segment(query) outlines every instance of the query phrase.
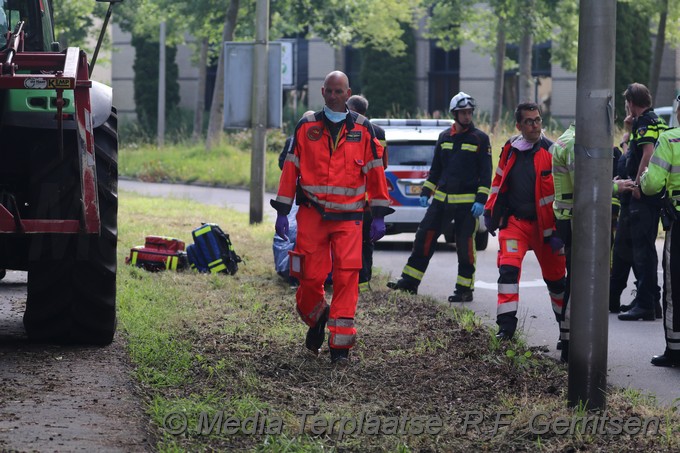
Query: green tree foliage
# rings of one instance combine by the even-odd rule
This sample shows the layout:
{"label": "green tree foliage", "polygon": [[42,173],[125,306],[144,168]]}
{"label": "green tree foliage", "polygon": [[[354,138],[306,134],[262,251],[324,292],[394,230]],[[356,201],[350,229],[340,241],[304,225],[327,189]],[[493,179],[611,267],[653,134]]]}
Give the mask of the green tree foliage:
{"label": "green tree foliage", "polygon": [[[137,36],[132,38],[132,44],[135,48],[136,52],[133,68],[135,73],[134,88],[134,95],[137,116],[140,126],[152,136],[156,134],[157,126],[159,43],[142,37]],[[173,128],[172,120],[178,118],[178,107],[180,99],[179,90],[179,85],[177,81],[178,67],[175,61],[176,51],[176,46],[166,46],[166,118],[168,122],[168,130]]]}
{"label": "green tree foliage", "polygon": [[54,11],[54,22],[55,36],[63,48],[71,46],[83,48],[89,55],[93,49],[89,49],[88,42],[89,38],[97,37],[100,25],[95,26],[95,17],[103,18],[106,12],[107,4],[92,1],[72,0],[61,0],[53,3]]}
{"label": "green tree foliage", "polygon": [[305,30],[311,35],[319,37],[336,47],[350,44],[356,48],[369,47],[387,52],[392,55],[402,55],[406,49],[403,24],[414,24],[420,13],[421,0],[308,0],[288,1],[284,0],[280,2],[289,6],[286,10],[278,9],[279,16],[273,25],[279,25],[282,21],[297,24],[297,30]]}
{"label": "green tree foliage", "polygon": [[651,59],[651,50],[650,31],[648,23],[644,18],[649,18],[642,14],[633,4],[625,2],[617,2],[616,53],[615,100],[616,121],[620,124],[625,117],[625,109],[622,94],[630,83],[636,82],[647,84]]}
{"label": "green tree foliage", "polygon": [[360,75],[363,94],[369,101],[369,115],[373,117],[396,116],[403,116],[404,112],[412,112],[416,111],[415,86],[415,38],[412,31],[408,30],[404,35],[405,53],[400,56],[394,56],[385,51],[381,51],[371,48],[367,48],[362,51],[362,58],[363,62]]}

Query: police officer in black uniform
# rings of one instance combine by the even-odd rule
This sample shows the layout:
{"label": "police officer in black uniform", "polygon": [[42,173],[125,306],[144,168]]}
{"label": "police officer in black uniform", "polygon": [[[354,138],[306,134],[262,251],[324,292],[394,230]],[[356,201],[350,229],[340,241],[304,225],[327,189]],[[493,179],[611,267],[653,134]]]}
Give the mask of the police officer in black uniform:
{"label": "police officer in black uniform", "polygon": [[[426,213],[417,230],[412,252],[399,280],[388,283],[388,287],[415,294],[434,253],[437,239],[447,225],[454,221],[458,264],[458,274],[453,295],[449,297],[449,302],[468,302],[473,300],[476,252],[474,239],[490,188],[492,171],[490,142],[487,135],[475,127],[472,121],[476,100],[464,92],[460,92],[451,99],[450,108],[455,120],[453,126],[441,133],[435,146],[435,151],[429,175],[422,188],[420,199],[421,206],[428,208]],[[432,204],[428,206],[429,196],[433,196]]]}

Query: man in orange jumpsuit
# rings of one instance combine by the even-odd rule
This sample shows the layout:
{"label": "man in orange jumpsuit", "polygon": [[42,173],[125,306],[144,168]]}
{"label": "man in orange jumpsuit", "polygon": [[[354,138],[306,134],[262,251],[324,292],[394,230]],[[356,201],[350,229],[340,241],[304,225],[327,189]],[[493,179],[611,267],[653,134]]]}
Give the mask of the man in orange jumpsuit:
{"label": "man in orange jumpsuit", "polygon": [[490,233],[500,228],[498,265],[499,269],[497,319],[499,330],[496,336],[505,341],[514,335],[518,320],[516,316],[519,299],[519,283],[522,262],[527,251],[533,250],[538,260],[543,278],[547,285],[553,310],[560,327],[562,343],[562,360],[567,361],[569,336],[568,315],[564,302],[566,266],[563,241],[555,234],[555,218],[553,210],[554,190],[552,171],[552,158],[549,149],[552,142],[542,135],[542,122],[538,106],[533,103],[519,104],[515,112],[516,126],[520,134],[507,141],[502,150],[495,176],[491,188],[491,193],[485,207],[485,222]]}
{"label": "man in orange jumpsuit", "polygon": [[[347,110],[346,103],[351,93],[347,76],[338,70],[327,74],[321,91],[325,102],[323,110],[302,118],[296,128],[292,153],[286,155],[277,196],[270,204],[277,210],[276,233],[287,238],[288,222],[287,216],[294,199],[299,206],[297,217],[297,241],[291,261],[291,272],[301,281],[296,296],[298,313],[309,327],[305,347],[317,355],[324,341],[326,323],[330,331],[329,344],[332,363],[344,364],[348,362],[349,350],[357,341],[354,320],[358,296],[358,275],[362,265],[362,217],[367,197],[372,215],[371,240],[376,241],[385,234],[384,216],[394,211],[390,208],[382,158],[383,150],[369,121],[363,115]],[[324,282],[332,267],[333,273],[333,295],[330,308],[325,299]]]}

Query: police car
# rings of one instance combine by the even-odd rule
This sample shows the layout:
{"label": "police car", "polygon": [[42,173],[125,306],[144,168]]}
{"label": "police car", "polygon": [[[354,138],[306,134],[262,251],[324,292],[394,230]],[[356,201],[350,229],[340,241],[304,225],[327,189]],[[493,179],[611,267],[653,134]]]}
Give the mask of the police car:
{"label": "police car", "polygon": [[[435,145],[440,133],[453,125],[453,120],[431,119],[371,119],[372,123],[381,127],[385,130],[388,153],[388,166],[385,172],[390,200],[390,206],[394,209],[393,213],[385,217],[387,234],[414,233],[427,210],[419,205],[419,198],[422,186],[428,176],[434,154]],[[475,243],[477,250],[485,250],[488,243],[488,234],[481,217]],[[456,241],[452,223],[443,232],[446,242],[452,243]]]}

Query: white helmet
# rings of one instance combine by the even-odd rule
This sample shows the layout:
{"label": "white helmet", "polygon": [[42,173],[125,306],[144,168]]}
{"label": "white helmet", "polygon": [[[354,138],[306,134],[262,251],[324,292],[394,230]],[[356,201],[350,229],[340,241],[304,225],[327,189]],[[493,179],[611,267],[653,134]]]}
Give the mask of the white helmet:
{"label": "white helmet", "polygon": [[475,100],[469,95],[461,91],[457,95],[453,96],[450,102],[450,111],[452,112],[457,110],[468,109],[475,109]]}

